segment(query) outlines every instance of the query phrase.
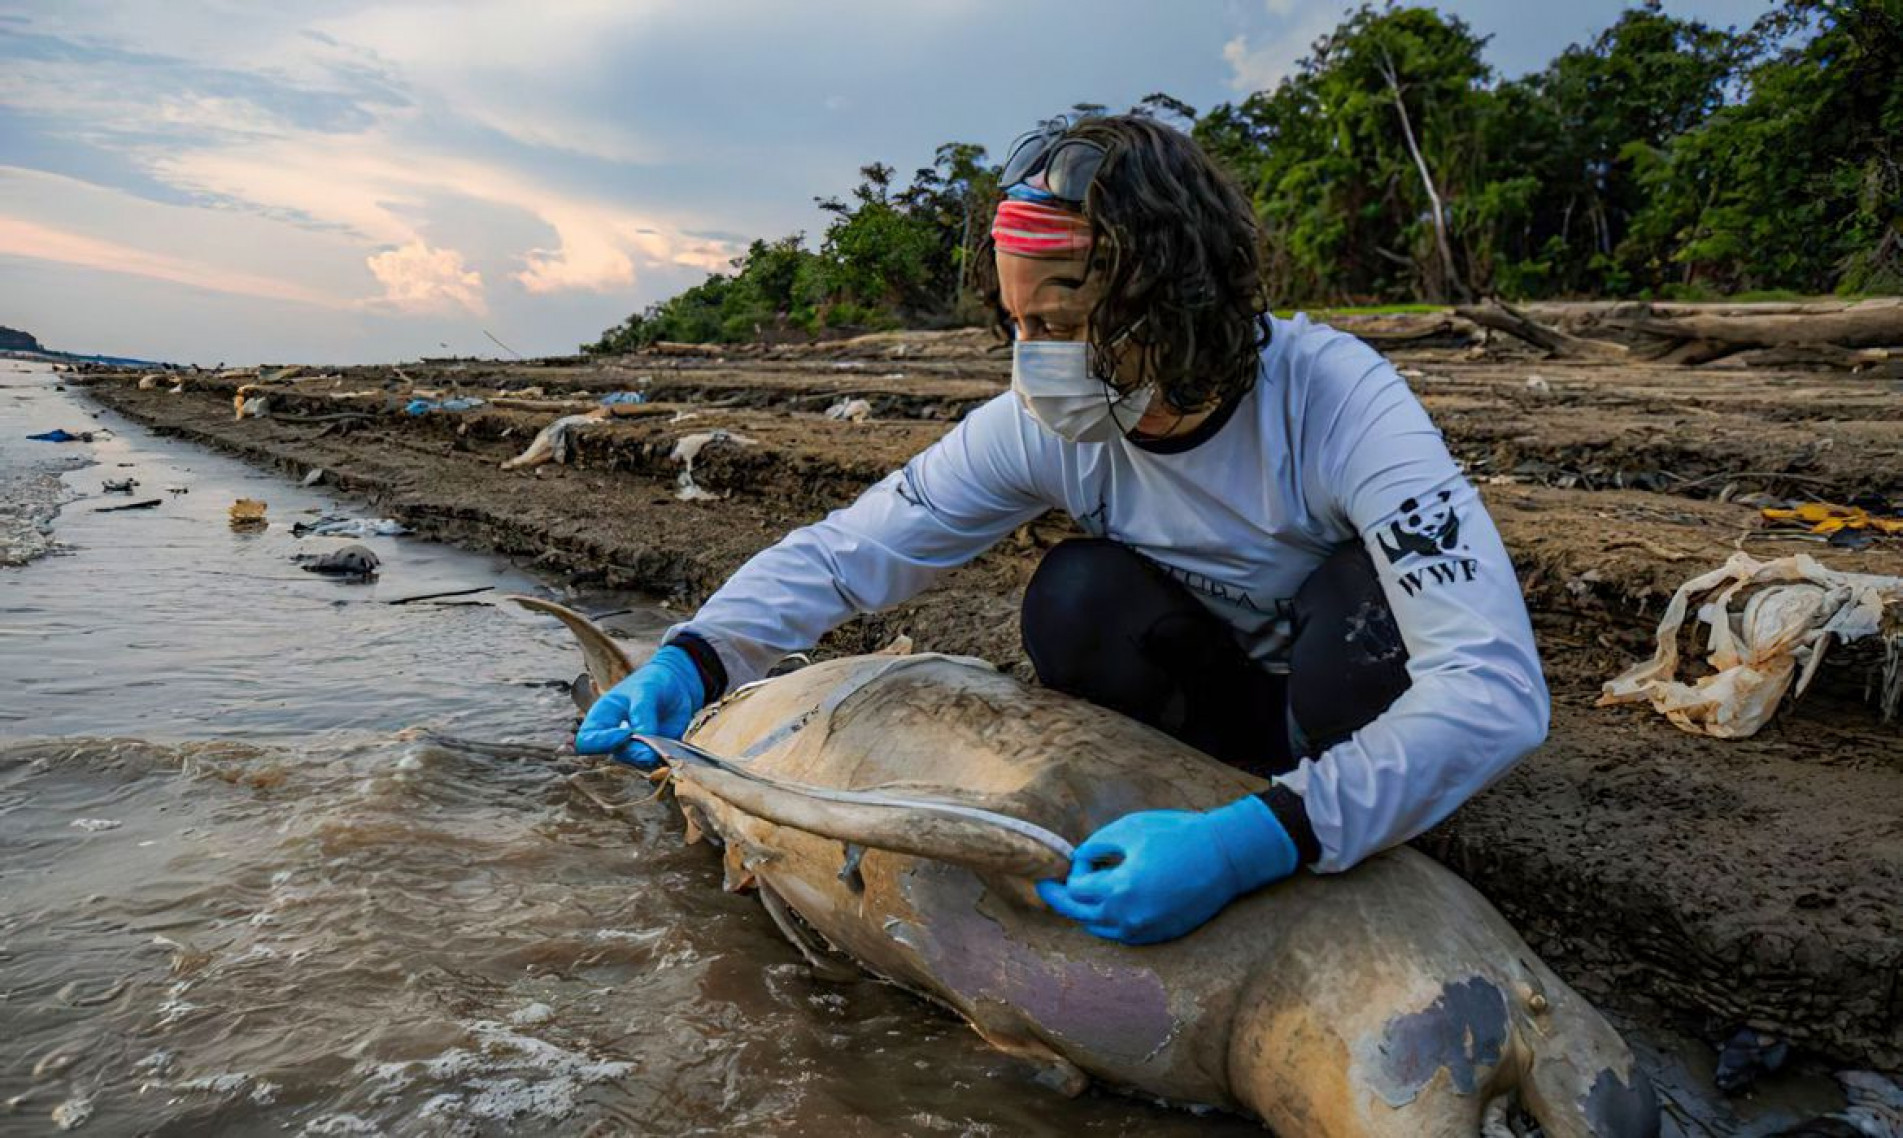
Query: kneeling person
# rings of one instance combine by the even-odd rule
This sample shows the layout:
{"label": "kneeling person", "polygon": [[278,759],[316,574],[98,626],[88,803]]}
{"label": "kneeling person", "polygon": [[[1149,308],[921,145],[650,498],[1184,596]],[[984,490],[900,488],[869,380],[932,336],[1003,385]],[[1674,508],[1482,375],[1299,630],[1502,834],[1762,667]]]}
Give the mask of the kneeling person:
{"label": "kneeling person", "polygon": [[1237,897],[1305,867],[1335,873],[1433,826],[1544,739],[1549,703],[1517,579],[1494,526],[1422,408],[1390,363],[1357,339],[1306,320],[1269,317],[1259,289],[1255,219],[1247,200],[1190,138],[1145,118],[1117,117],[1051,124],[1020,139],[1008,156],[993,230],[1001,306],[1014,328],[1012,387],[854,502],[753,557],[643,667],[599,700],[584,719],[577,749],[643,763],[655,761],[629,734],[680,735],[697,709],[853,616],[898,604],[1047,510],[1065,510],[1089,535],[1050,550],[1025,591],[1023,642],[1042,683],[1115,709],[1272,781],[1271,789],[1212,811],[1142,811],[1110,823],[1079,847],[1068,879],[1039,885],[1046,903],[1097,935],[1138,944],[1187,934]]}

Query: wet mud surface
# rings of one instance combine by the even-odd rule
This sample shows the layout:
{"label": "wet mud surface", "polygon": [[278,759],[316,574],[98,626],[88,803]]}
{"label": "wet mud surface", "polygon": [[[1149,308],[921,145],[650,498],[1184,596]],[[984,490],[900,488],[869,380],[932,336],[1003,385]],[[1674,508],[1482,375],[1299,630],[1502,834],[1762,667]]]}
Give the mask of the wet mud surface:
{"label": "wet mud surface", "polygon": [[[1713,1043],[1749,1022],[1837,1065],[1903,1067],[1903,735],[1860,699],[1867,674],[1848,663],[1751,741],[1722,742],[1685,735],[1645,710],[1593,708],[1600,683],[1649,650],[1649,634],[1674,587],[1741,548],[1763,558],[1803,552],[1839,569],[1903,574],[1903,547],[1893,540],[1853,551],[1763,529],[1754,506],[1767,499],[1903,494],[1903,402],[1893,381],[1830,373],[1576,364],[1429,350],[1395,356],[1482,490],[1521,570],[1555,697],[1551,741],[1420,845],[1473,880],[1573,984],[1619,1011],[1680,1026]],[[321,468],[325,485],[365,499],[431,537],[503,553],[581,588],[634,588],[662,596],[673,612],[688,611],[752,553],[846,500],[944,432],[958,414],[1004,388],[1008,358],[980,338],[893,338],[867,352],[644,356],[583,365],[463,363],[307,372],[264,387],[270,417],[234,419],[234,396],[257,375],[195,375],[140,389],[137,376],[80,376],[92,398],[136,420],[297,477]],[[1037,521],[910,604],[842,628],[824,649],[864,651],[905,632],[922,648],[980,655],[1025,673],[1016,627],[1016,598],[1042,550],[1073,531],[1065,518]],[[647,401],[580,433],[568,463],[503,472],[541,427],[614,391],[639,391]],[[475,411],[403,414],[417,392],[489,398]],[[677,444],[715,430],[691,465],[699,500],[682,500]],[[870,406],[865,422],[826,419],[825,409],[861,397]]]}

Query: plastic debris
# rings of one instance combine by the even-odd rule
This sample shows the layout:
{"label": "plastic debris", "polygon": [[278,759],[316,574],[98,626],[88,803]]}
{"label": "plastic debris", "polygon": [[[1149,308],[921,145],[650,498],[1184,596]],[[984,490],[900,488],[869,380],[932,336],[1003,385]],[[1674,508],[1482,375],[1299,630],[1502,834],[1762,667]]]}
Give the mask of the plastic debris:
{"label": "plastic debris", "polygon": [[312,468],[301,481],[301,487],[311,487],[317,485],[323,481],[326,473],[323,468]]}
{"label": "plastic debris", "polygon": [[458,413],[474,409],[485,405],[486,401],[480,397],[465,396],[447,399],[419,398],[411,400],[405,407],[405,413],[412,416],[420,416],[434,410]]}
{"label": "plastic debris", "polygon": [[264,501],[242,498],[235,501],[229,509],[229,520],[231,528],[238,530],[253,530],[265,528],[268,524],[266,516],[267,505]]}
{"label": "plastic debris", "polygon": [[754,440],[720,429],[712,431],[687,435],[678,439],[671,455],[671,460],[683,464],[684,468],[678,476],[676,498],[683,501],[716,500],[719,496],[697,485],[693,477],[693,467],[695,460],[706,446],[717,441],[734,443],[738,445],[751,445]]}
{"label": "plastic debris", "polygon": [[647,397],[645,393],[630,391],[617,391],[601,396],[598,402],[604,406],[611,406],[627,404],[643,404],[647,402]]}
{"label": "plastic debris", "polygon": [[161,504],[161,499],[152,498],[109,507],[103,507],[92,512],[99,513],[149,509],[154,508]]}
{"label": "plastic debris", "polygon": [[112,479],[102,480],[102,493],[123,493],[130,494],[139,483],[135,478],[128,477],[123,479]]}
{"label": "plastic debris", "polygon": [[579,415],[572,415],[557,419],[541,430],[526,450],[515,458],[504,462],[501,469],[508,470],[531,468],[551,461],[566,465],[573,446],[572,434],[603,422],[606,410]]}
{"label": "plastic debris", "polygon": [[1839,1116],[1856,1125],[1864,1135],[1903,1136],[1903,1086],[1893,1079],[1875,1072],[1851,1071],[1838,1073],[1836,1077],[1846,1093],[1847,1109]]}
{"label": "plastic debris", "polygon": [[1903,536],[1903,517],[1888,517],[1874,513],[1860,505],[1837,505],[1813,502],[1800,504],[1790,508],[1763,508],[1760,513],[1766,521],[1805,529],[1813,534],[1832,535],[1846,530],[1867,531],[1885,535]]}
{"label": "plastic debris", "polygon": [[57,428],[43,433],[26,436],[29,441],[41,441],[54,443],[83,442],[89,443],[94,441],[94,432],[70,432],[64,429]]}
{"label": "plastic debris", "polygon": [[49,1118],[60,1131],[68,1131],[77,1129],[84,1125],[92,1116],[94,1109],[92,1097],[82,1092],[75,1092],[72,1096],[54,1108]]}
{"label": "plastic debris", "polygon": [[292,532],[295,536],[340,537],[400,536],[410,534],[411,530],[394,519],[387,518],[367,519],[325,514],[312,521],[294,523]]}
{"label": "plastic debris", "polygon": [[323,554],[300,554],[292,557],[305,571],[361,581],[376,577],[381,561],[374,552],[365,546],[354,543]]}
{"label": "plastic debris", "polygon": [[1735,1033],[1721,1049],[1714,1077],[1717,1087],[1727,1095],[1735,1095],[1751,1088],[1764,1076],[1774,1073],[1782,1067],[1789,1056],[1789,1044],[1769,1034],[1750,1028],[1744,1028]]}
{"label": "plastic debris", "polygon": [[827,419],[860,423],[864,422],[872,415],[872,407],[867,399],[856,398],[848,400],[842,400],[827,408],[824,414]]}
{"label": "plastic debris", "polygon": [[[1747,737],[1763,727],[1795,680],[1795,695],[1806,691],[1830,644],[1882,634],[1890,640],[1893,659],[1903,655],[1903,578],[1830,570],[1804,554],[1764,562],[1737,552],[1722,567],[1687,581],[1676,591],[1657,630],[1655,655],[1605,684],[1599,706],[1646,701],[1684,731],[1721,738]],[[1708,662],[1714,671],[1689,684],[1677,679],[1680,632],[1689,612],[1710,629]],[[1886,718],[1894,716],[1903,683],[1903,667],[1887,670],[1882,704]],[[1740,610],[1734,613],[1731,605],[1749,590]]]}

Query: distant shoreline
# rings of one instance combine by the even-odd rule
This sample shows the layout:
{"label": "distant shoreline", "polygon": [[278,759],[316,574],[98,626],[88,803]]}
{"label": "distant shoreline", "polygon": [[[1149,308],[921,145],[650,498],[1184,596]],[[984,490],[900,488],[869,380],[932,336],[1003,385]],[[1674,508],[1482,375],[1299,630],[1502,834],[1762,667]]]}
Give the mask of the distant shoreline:
{"label": "distant shoreline", "polygon": [[72,353],[42,349],[37,351],[6,349],[0,351],[0,358],[31,362],[54,363],[92,363],[127,368],[172,368],[179,365],[133,358]]}

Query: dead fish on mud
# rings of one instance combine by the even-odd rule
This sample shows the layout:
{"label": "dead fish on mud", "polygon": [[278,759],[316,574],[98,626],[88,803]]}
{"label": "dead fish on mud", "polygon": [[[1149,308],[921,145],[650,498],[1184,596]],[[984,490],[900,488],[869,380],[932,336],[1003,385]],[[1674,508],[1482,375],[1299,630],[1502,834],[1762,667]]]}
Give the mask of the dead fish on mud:
{"label": "dead fish on mud", "polygon": [[[1300,875],[1238,900],[1203,928],[1177,941],[1137,948],[1095,938],[1042,906],[1031,881],[1067,870],[1069,841],[1135,809],[1210,809],[1265,785],[1143,725],[1071,697],[1021,684],[980,661],[930,654],[832,660],[741,688],[698,717],[684,745],[644,738],[664,756],[692,838],[705,835],[723,846],[729,889],[757,889],[777,924],[812,961],[836,966],[834,954],[956,1010],[992,1045],[1038,1064],[1046,1080],[1074,1094],[1091,1080],[1175,1103],[1214,1106],[1255,1116],[1286,1138],[1448,1138],[1506,1134],[1511,1103],[1533,1115],[1548,1138],[1638,1138],[1659,1132],[1658,1101],[1624,1041],[1593,1008],[1549,970],[1489,903],[1451,872],[1410,848],[1393,849],[1340,876]],[[583,616],[543,600],[511,598],[561,619],[577,634],[593,685],[604,691],[632,670],[625,651]]]}

